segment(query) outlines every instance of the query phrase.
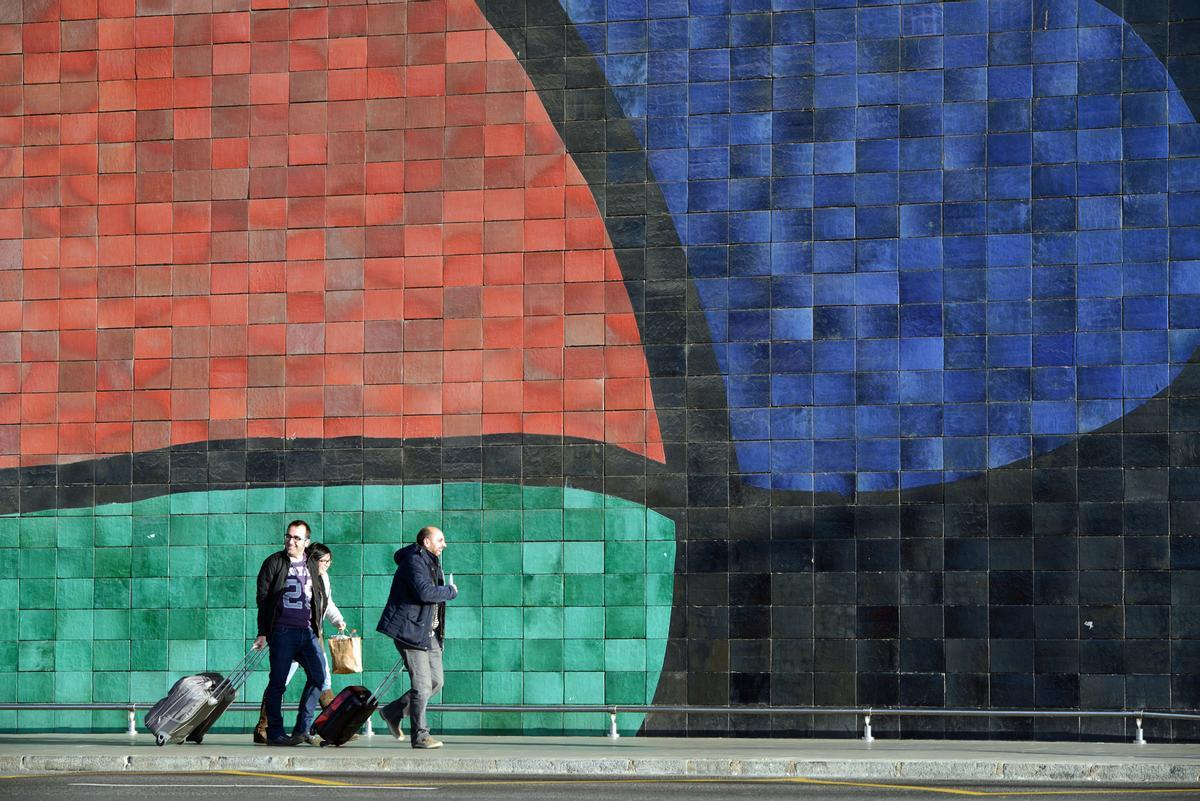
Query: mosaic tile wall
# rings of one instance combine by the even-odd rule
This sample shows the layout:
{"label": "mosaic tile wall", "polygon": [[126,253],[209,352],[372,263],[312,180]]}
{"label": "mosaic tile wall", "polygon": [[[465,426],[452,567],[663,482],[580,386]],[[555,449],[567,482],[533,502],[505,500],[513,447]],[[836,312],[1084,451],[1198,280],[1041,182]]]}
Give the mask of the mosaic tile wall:
{"label": "mosaic tile wall", "polygon": [[[334,594],[354,625],[373,630],[398,545],[440,519],[464,598],[452,609],[446,702],[1197,709],[1200,705],[1200,435],[1200,61],[1200,2],[1095,0],[411,0],[0,0],[0,548],[17,568],[0,581],[0,604],[18,620],[0,649],[0,701],[150,701],[185,672],[228,669],[252,636],[251,579],[288,520],[304,515],[334,550]],[[1125,738],[1120,721],[914,718],[877,724],[879,735]],[[847,732],[830,718],[660,714],[622,717],[623,730],[647,733]],[[476,712],[437,720],[442,731],[599,731],[601,718]],[[121,713],[0,713],[0,728],[124,728]],[[390,647],[367,635],[368,684],[389,667]],[[1195,739],[1193,727],[1160,724],[1150,737]]]}
{"label": "mosaic tile wall", "polygon": [[[364,634],[364,675],[335,676],[336,688],[356,683],[378,684],[396,662],[392,642],[374,631],[391,583],[398,533],[437,524],[452,534],[442,560],[461,590],[447,617],[444,702],[463,704],[646,704],[652,699],[662,665],[670,619],[675,563],[675,528],[668,519],[635,504],[581,490],[501,484],[298,487],[185,492],[58,515],[52,511],[5,518],[3,547],[20,564],[19,579],[5,579],[0,589],[20,618],[15,641],[4,642],[9,701],[114,702],[162,697],[177,678],[203,665],[217,670],[236,664],[255,635],[254,576],[262,559],[276,549],[282,528],[298,514],[311,523],[315,540],[328,544],[332,550],[331,590],[350,627]],[[437,724],[451,730],[602,731],[608,717],[584,714],[438,713]],[[81,713],[98,726],[116,726],[123,713],[5,712],[5,728],[79,727]],[[245,696],[260,698],[267,679],[265,668],[250,677]],[[230,713],[218,729],[235,730],[248,726],[240,713]],[[636,732],[643,716],[630,714],[619,720],[624,729]],[[299,687],[290,688],[288,700],[298,698]]]}
{"label": "mosaic tile wall", "polygon": [[[650,177],[657,179],[684,247],[727,388],[740,473],[752,486],[847,493],[940,483],[1052,450],[1066,438],[1105,426],[1167,388],[1200,343],[1196,302],[1198,143],[1194,116],[1164,62],[1118,13],[1093,0],[929,3],[612,3],[579,1],[567,7],[645,148]],[[1134,19],[1167,23],[1166,4],[1129,4]],[[1188,35],[1161,24],[1150,32],[1180,49]]]}

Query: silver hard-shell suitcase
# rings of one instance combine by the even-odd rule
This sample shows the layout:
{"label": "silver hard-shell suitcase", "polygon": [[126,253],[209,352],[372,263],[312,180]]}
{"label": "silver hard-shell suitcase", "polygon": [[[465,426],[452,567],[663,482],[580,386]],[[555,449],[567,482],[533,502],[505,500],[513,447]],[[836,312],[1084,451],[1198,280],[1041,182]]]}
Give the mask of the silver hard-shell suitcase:
{"label": "silver hard-shell suitcase", "polygon": [[204,735],[231,703],[251,672],[256,669],[266,651],[252,648],[235,667],[227,678],[218,673],[209,672],[183,677],[176,682],[165,697],[151,707],[144,719],[147,727],[155,736],[158,745],[188,741],[200,743]]}

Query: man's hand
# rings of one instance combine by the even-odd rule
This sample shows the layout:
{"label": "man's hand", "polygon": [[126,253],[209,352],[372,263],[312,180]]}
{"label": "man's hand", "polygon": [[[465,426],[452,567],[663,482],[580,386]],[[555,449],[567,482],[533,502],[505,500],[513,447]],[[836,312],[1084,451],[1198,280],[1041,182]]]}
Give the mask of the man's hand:
{"label": "man's hand", "polygon": [[340,634],[344,633],[346,629],[346,625],[344,621],[338,626],[338,630],[339,634]]}
{"label": "man's hand", "polygon": [[253,646],[254,650],[261,650],[266,646],[267,640],[265,636],[259,635],[255,640]]}

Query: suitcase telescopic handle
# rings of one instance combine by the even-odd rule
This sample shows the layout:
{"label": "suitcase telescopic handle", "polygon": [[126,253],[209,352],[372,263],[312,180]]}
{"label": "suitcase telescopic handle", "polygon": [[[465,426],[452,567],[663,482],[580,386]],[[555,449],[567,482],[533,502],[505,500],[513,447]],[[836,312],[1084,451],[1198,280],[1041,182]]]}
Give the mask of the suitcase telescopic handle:
{"label": "suitcase telescopic handle", "polygon": [[399,670],[404,665],[404,659],[401,655],[389,673],[386,676],[370,697],[367,704],[374,703],[378,703],[380,697],[390,685],[395,678]]}
{"label": "suitcase telescopic handle", "polygon": [[252,646],[245,656],[241,659],[228,676],[221,681],[213,690],[209,703],[214,704],[228,690],[232,688],[236,691],[245,681],[248,676],[258,667],[266,653],[266,649],[257,649]]}

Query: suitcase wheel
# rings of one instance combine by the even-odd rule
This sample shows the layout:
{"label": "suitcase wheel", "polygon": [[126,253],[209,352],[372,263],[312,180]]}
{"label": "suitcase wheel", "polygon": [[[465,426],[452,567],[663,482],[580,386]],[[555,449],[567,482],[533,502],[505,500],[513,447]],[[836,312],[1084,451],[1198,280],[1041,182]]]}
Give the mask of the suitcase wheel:
{"label": "suitcase wheel", "polygon": [[190,741],[198,745],[202,743],[203,739],[203,735],[194,738],[190,738]]}
{"label": "suitcase wheel", "polygon": [[156,743],[159,747],[165,745],[168,739],[166,735],[162,733],[158,733],[155,737]]}

